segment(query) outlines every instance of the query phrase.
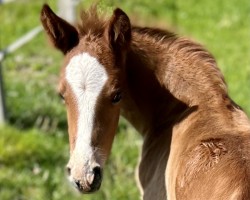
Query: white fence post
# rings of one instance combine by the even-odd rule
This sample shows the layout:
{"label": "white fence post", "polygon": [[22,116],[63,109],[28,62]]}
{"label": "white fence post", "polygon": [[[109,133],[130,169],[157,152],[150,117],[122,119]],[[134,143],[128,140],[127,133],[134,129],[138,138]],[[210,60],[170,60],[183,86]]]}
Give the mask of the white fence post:
{"label": "white fence post", "polygon": [[[6,111],[4,93],[3,79],[2,68],[2,62],[4,59],[5,55],[6,55],[13,52],[20,47],[31,40],[34,37],[42,30],[41,26],[35,28],[16,41],[12,44],[2,51],[0,51],[0,125],[5,123],[6,117]],[[75,23],[76,21],[76,9],[77,5],[79,2],[79,0],[58,0],[59,15],[70,23]],[[0,4],[3,3],[7,3],[12,1],[14,0],[0,0]]]}
{"label": "white fence post", "polygon": [[77,5],[79,2],[79,0],[58,0],[58,15],[70,23],[74,24],[76,21],[76,9]]}
{"label": "white fence post", "polygon": [[5,106],[4,92],[3,89],[3,79],[2,70],[1,61],[0,64],[0,125],[3,125],[4,124],[6,119]]}
{"label": "white fence post", "polygon": [[41,26],[38,26],[27,33],[10,45],[0,52],[0,125],[5,123],[6,119],[6,110],[5,103],[3,79],[2,68],[2,63],[6,55],[7,55],[14,52],[14,51],[30,41],[33,38],[40,32],[41,32],[42,28]]}

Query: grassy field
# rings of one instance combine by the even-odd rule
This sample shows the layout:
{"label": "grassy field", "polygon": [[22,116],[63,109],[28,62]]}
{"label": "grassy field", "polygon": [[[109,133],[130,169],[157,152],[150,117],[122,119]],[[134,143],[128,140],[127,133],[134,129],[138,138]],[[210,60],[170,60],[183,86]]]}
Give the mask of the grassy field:
{"label": "grassy field", "polygon": [[[75,192],[66,180],[65,168],[68,158],[68,141],[65,110],[56,93],[56,86],[59,69],[62,61],[62,55],[49,46],[44,34],[40,34],[34,40],[6,58],[3,64],[4,80],[6,91],[6,99],[9,123],[5,126],[0,128],[0,200],[7,200],[11,199],[18,200],[65,200],[70,199],[101,200],[116,200],[139,199],[139,194],[134,182],[134,168],[137,162],[141,140],[136,131],[122,119],[121,120],[113,147],[111,155],[106,166],[104,180],[101,190],[95,194],[82,196]],[[114,7],[118,6],[125,10],[131,17],[132,21],[138,24],[172,29],[181,35],[187,36],[205,45],[216,58],[219,66],[223,72],[229,87],[230,96],[250,114],[250,25],[250,2],[246,0],[222,0],[206,1],[188,0],[184,1],[166,0],[157,0],[152,4],[151,0],[110,1],[101,1],[100,7],[102,11],[111,12]],[[20,0],[4,5],[0,5],[0,49],[2,49],[35,26],[39,25],[39,13],[44,0]],[[89,0],[85,0],[80,4],[86,8],[91,4]],[[56,1],[47,1],[55,10],[57,6]]]}

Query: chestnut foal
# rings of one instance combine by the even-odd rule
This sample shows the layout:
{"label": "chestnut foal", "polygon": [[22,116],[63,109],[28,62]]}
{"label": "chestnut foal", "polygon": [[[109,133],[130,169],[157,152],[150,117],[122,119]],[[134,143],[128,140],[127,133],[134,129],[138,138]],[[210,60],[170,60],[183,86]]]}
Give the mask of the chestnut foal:
{"label": "chestnut foal", "polygon": [[53,13],[48,5],[44,5],[41,14],[41,20],[45,30],[55,46],[65,54],[65,60],[60,79],[59,91],[66,104],[69,131],[70,151],[70,159],[68,165],[69,177],[78,189],[85,194],[98,190],[101,184],[104,164],[110,152],[117,126],[120,113],[143,135],[143,146],[138,170],[139,186],[144,200],[238,200],[245,200],[250,199],[250,123],[243,111],[229,98],[226,85],[213,57],[201,46],[187,39],[181,38],[169,32],[152,28],[131,27],[130,21],[127,15],[120,9],[114,10],[113,16],[108,20],[99,17],[95,9],[83,13],[80,23],[76,28]]}

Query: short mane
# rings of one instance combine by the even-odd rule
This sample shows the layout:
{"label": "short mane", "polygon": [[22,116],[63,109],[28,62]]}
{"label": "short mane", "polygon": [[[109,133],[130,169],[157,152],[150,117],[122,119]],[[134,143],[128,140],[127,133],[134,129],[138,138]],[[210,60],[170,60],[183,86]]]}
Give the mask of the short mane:
{"label": "short mane", "polygon": [[174,34],[168,31],[154,28],[146,28],[134,27],[132,37],[132,51],[141,56],[143,55],[144,66],[149,66],[153,69],[158,71],[159,82],[163,85],[177,98],[188,105],[195,105],[200,103],[201,101],[206,102],[215,98],[221,102],[221,96],[227,96],[227,87],[222,74],[218,67],[214,58],[203,46],[191,40]]}
{"label": "short mane", "polygon": [[107,23],[106,17],[98,12],[98,10],[97,5],[93,5],[87,10],[86,11],[84,10],[81,11],[80,20],[77,27],[79,32],[80,36],[83,36],[87,34],[91,34],[95,36],[99,36],[103,35],[104,30]]}

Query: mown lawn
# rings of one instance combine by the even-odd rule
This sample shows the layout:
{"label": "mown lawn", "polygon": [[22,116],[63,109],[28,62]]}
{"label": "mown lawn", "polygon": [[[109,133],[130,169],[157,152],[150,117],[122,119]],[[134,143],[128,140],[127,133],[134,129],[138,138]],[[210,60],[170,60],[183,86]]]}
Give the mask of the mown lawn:
{"label": "mown lawn", "polygon": [[[68,158],[68,142],[65,110],[56,93],[56,86],[59,70],[62,60],[62,55],[58,52],[51,48],[43,34],[39,34],[36,38],[13,54],[8,56],[3,63],[4,80],[6,91],[6,98],[9,124],[0,128],[0,200],[16,199],[43,200],[47,199],[56,200],[79,199],[94,200],[116,200],[139,199],[139,194],[134,181],[134,170],[139,152],[138,150],[141,144],[141,138],[122,118],[113,147],[111,155],[106,166],[104,180],[101,190],[96,194],[83,196],[76,193],[68,183],[65,174],[65,168]],[[100,2],[100,10],[111,13],[113,7],[119,6],[131,16],[132,21],[142,25],[170,28],[205,45],[214,55],[227,80],[231,97],[250,114],[250,25],[250,1],[222,0],[206,1],[188,0],[184,1],[166,0],[157,0],[153,2],[149,0],[113,1],[109,0]],[[19,0],[5,5],[0,5],[0,49],[2,49],[32,28],[40,24],[39,19],[39,13],[44,0]],[[91,4],[91,0],[83,0],[81,5],[87,7]],[[49,4],[56,10],[57,5],[56,1],[49,0]]]}

